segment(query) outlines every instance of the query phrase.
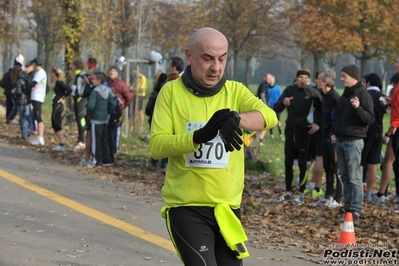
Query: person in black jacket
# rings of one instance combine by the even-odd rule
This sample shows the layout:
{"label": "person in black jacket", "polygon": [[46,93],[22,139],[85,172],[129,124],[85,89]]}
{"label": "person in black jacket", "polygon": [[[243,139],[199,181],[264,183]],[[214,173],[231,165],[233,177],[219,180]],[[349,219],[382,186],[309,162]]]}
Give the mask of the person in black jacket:
{"label": "person in black jacket", "polygon": [[[269,86],[267,82],[267,73],[266,72],[263,78],[264,80],[259,84],[257,92],[257,97],[263,101],[266,105],[270,106],[269,103],[268,86]],[[259,140],[262,144],[262,142],[266,133],[266,131],[262,131],[259,136]]]}
{"label": "person in black jacket", "polygon": [[34,65],[32,61],[29,61],[25,66],[25,71],[27,75],[26,79],[28,91],[29,113],[27,117],[28,125],[28,135],[37,134],[37,132],[34,114],[30,99],[31,99],[31,89],[33,86],[33,78],[35,73],[34,69]]}
{"label": "person in black jacket", "polygon": [[[9,124],[18,124],[18,122],[14,119],[18,111],[15,101],[14,96],[13,96],[11,91],[15,88],[15,84],[20,69],[24,70],[24,57],[20,54],[14,58],[14,64],[13,68],[10,68],[8,72],[4,74],[1,80],[0,81],[0,87],[4,88],[4,94],[6,97],[6,123]],[[14,75],[14,80],[10,77],[17,72],[18,72],[18,73]]]}
{"label": "person in black jacket", "polygon": [[87,103],[87,98],[84,98],[83,95],[86,84],[84,78],[85,73],[83,70],[83,63],[81,59],[75,59],[72,64],[72,69],[75,74],[73,85],[71,86],[72,90],[72,94],[74,101],[74,105],[75,117],[77,125],[78,131],[78,137],[77,141],[74,146],[74,149],[85,149],[85,127],[86,123],[85,118],[85,111]]}
{"label": "person in black jacket", "polygon": [[373,101],[369,93],[364,90],[360,82],[360,73],[359,68],[355,65],[351,64],[344,67],[341,71],[341,80],[345,88],[343,93],[339,100],[337,108],[337,120],[333,129],[336,139],[336,149],[338,160],[338,165],[343,183],[344,206],[339,209],[343,213],[352,212],[354,218],[360,218],[363,214],[363,192],[361,166],[361,156],[364,145],[363,139],[366,138],[368,127],[374,122]]}
{"label": "person in black jacket", "polygon": [[[300,205],[304,203],[304,198],[303,193],[306,188],[306,181],[307,163],[310,141],[310,135],[315,133],[316,131],[312,126],[313,123],[320,125],[320,122],[314,121],[309,121],[308,117],[313,106],[316,112],[321,112],[321,98],[319,92],[314,88],[309,85],[310,71],[303,68],[298,71],[296,77],[295,84],[287,87],[283,92],[274,106],[275,112],[281,112],[287,107],[287,117],[285,131],[285,145],[284,149],[285,159],[285,170],[286,192],[276,199],[276,201],[292,200],[296,204]],[[300,171],[300,184],[299,195],[293,196],[292,193],[293,169],[293,163],[295,158],[297,158]]]}
{"label": "person in black jacket", "polygon": [[267,72],[264,77],[264,81],[259,84],[257,92],[257,97],[263,101],[266,105],[269,105],[268,87],[268,84],[266,79],[267,75]]}
{"label": "person in black jacket", "polygon": [[[335,90],[336,72],[331,69],[321,69],[318,74],[316,80],[317,87],[322,97],[322,109],[321,113],[315,113],[316,116],[320,115],[320,117],[316,117],[315,119],[320,122],[320,129],[318,129],[314,135],[314,145],[315,160],[312,171],[312,180],[308,185],[307,189],[312,192],[312,198],[324,194],[323,190],[321,188],[321,183],[324,169],[326,177],[326,188],[325,197],[321,197],[314,205],[322,203],[330,208],[336,208],[342,200],[342,183],[337,173],[337,165],[335,153],[335,142],[331,141],[331,137],[333,124],[332,113],[336,109],[340,97],[339,93]],[[336,177],[336,186],[335,195],[333,195],[334,189],[334,177]]]}
{"label": "person in black jacket", "polygon": [[51,119],[52,127],[56,134],[58,141],[58,145],[51,150],[58,151],[66,151],[66,146],[64,142],[64,136],[62,128],[62,114],[64,111],[64,102],[65,98],[71,94],[72,89],[63,82],[64,74],[62,70],[58,67],[54,67],[52,71],[53,76],[56,80],[54,90],[54,94],[52,98],[52,114]]}
{"label": "person in black jacket", "polygon": [[374,106],[374,122],[369,127],[367,131],[367,136],[364,140],[364,148],[362,154],[363,178],[363,187],[366,183],[366,189],[364,197],[365,201],[371,201],[372,189],[377,177],[377,165],[381,163],[381,154],[383,142],[383,121],[384,115],[387,111],[387,105],[382,104],[380,98],[387,96],[381,93],[382,87],[382,82],[380,77],[375,73],[371,73],[365,76],[366,89],[372,98]]}
{"label": "person in black jacket", "polygon": [[15,105],[14,100],[11,94],[11,90],[14,88],[14,84],[11,83],[11,75],[13,68],[10,68],[3,76],[1,80],[0,81],[0,87],[4,88],[4,94],[6,98],[6,123],[9,124],[15,124],[17,123],[14,119],[16,112],[13,111]]}
{"label": "person in black jacket", "polygon": [[11,91],[16,105],[16,109],[18,110],[19,114],[19,122],[21,131],[21,135],[22,139],[27,140],[30,134],[28,127],[27,117],[28,117],[30,110],[29,102],[30,96],[27,81],[27,76],[26,72],[22,70],[22,67],[18,65],[14,69],[11,75],[11,81],[15,84],[15,88]]}

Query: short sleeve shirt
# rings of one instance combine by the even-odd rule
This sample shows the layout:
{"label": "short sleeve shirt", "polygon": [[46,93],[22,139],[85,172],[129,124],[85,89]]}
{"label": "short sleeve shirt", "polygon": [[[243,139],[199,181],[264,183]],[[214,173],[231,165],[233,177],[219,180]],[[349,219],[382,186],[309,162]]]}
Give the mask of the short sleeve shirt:
{"label": "short sleeve shirt", "polygon": [[33,81],[37,82],[37,83],[34,90],[32,90],[31,95],[31,100],[37,101],[43,103],[44,103],[45,99],[47,82],[47,77],[46,73],[44,69],[39,69],[41,70],[36,71],[33,78]]}

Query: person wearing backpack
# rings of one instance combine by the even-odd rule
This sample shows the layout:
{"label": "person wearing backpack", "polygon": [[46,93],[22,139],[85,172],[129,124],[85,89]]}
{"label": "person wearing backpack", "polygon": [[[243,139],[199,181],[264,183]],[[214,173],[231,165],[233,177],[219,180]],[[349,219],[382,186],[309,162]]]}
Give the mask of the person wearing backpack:
{"label": "person wearing backpack", "polygon": [[[114,99],[115,106],[118,106],[118,109],[122,108],[122,110],[114,110],[112,119],[110,119],[109,128],[109,141],[110,155],[111,163],[115,163],[114,155],[118,152],[119,148],[119,144],[121,136],[121,125],[123,121],[121,121],[121,116],[123,116],[126,107],[129,106],[132,101],[132,95],[126,83],[119,78],[118,66],[112,66],[109,70],[109,86],[112,92],[115,96],[120,102],[120,104]],[[116,117],[116,113],[118,113],[118,117]]]}
{"label": "person wearing backpack", "polygon": [[103,85],[106,80],[106,75],[101,72],[96,72],[92,80],[92,83],[95,87],[89,97],[86,112],[87,117],[90,119],[91,123],[92,147],[92,152],[93,158],[90,164],[86,165],[90,168],[96,166],[111,166],[110,155],[108,149],[109,148],[108,127],[109,114],[115,109],[114,96],[110,90],[110,89]]}
{"label": "person wearing backpack", "polygon": [[[80,160],[79,165],[81,166],[86,166],[90,164],[91,164],[91,147],[92,143],[91,138],[91,123],[90,119],[89,119],[86,114],[85,121],[86,119],[86,123],[85,130],[86,130],[85,157]],[[97,68],[90,68],[88,71],[87,75],[84,75],[84,79],[86,84],[85,87],[83,94],[83,97],[89,99],[90,93],[94,90],[95,86],[93,86],[92,81],[94,77],[94,73],[100,72],[101,71]]]}

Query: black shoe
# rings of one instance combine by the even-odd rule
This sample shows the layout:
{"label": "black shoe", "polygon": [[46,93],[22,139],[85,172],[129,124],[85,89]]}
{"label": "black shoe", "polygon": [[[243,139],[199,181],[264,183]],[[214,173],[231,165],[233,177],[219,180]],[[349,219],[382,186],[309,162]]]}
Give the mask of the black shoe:
{"label": "black shoe", "polygon": [[340,213],[345,214],[347,213],[347,211],[344,207],[340,207],[339,210]]}

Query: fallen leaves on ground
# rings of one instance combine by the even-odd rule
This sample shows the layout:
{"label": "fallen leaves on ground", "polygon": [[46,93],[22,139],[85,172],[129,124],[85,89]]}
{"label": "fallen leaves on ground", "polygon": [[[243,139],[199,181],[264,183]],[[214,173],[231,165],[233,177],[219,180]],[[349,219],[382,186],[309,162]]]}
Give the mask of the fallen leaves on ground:
{"label": "fallen leaves on ground", "polygon": [[[285,185],[282,180],[278,180],[267,174],[254,174],[248,173],[246,177],[246,184],[242,203],[243,223],[253,245],[258,248],[285,250],[292,248],[300,248],[303,252],[315,257],[322,257],[323,251],[338,241],[345,216],[339,212],[339,208],[331,209],[322,205],[314,206],[310,204],[316,201],[310,196],[306,196],[305,204],[298,206],[289,201],[277,203],[273,200],[284,191]],[[398,214],[391,209],[396,205],[392,202],[382,204],[364,203],[364,209],[365,217],[354,220],[355,235],[357,243],[366,245],[378,243],[386,244],[390,248],[399,248]]]}

